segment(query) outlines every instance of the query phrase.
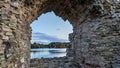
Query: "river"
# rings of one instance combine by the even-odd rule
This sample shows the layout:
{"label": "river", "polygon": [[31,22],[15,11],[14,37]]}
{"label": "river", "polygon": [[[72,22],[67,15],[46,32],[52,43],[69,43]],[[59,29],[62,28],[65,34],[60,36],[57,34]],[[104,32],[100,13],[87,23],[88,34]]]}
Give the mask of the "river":
{"label": "river", "polygon": [[38,48],[36,49],[31,49],[30,56],[31,54],[31,59],[37,58],[41,59],[39,58],[49,58],[58,57],[62,57],[66,56],[66,48]]}

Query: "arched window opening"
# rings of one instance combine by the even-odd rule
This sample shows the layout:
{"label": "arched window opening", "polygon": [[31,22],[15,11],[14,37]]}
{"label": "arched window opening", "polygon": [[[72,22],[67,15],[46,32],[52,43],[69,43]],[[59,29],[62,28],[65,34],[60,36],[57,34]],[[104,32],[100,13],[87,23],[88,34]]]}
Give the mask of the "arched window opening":
{"label": "arched window opening", "polygon": [[39,19],[34,21],[32,21],[34,22],[30,25],[32,29],[31,46],[32,50],[31,48],[31,59],[38,58],[46,58],[61,57],[66,56],[66,47],[70,46],[69,45],[69,41],[70,42],[68,38],[69,37],[69,33],[72,33],[73,32],[72,29],[73,28],[71,24],[70,24],[68,20],[66,21],[65,21],[61,18],[60,17],[55,15],[54,12],[49,12],[45,14],[43,14],[37,18]]}

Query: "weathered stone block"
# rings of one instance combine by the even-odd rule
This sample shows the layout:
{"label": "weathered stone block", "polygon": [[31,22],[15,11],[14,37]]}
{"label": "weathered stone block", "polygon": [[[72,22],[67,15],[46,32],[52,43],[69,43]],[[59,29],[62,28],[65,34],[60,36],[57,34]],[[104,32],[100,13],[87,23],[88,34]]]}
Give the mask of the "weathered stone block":
{"label": "weathered stone block", "polygon": [[6,35],[9,36],[14,35],[10,32],[6,32],[5,36]]}
{"label": "weathered stone block", "polygon": [[19,3],[17,2],[11,2],[10,5],[15,8],[18,8],[19,7]]}
{"label": "weathered stone block", "polygon": [[10,38],[7,36],[2,36],[3,41],[4,40],[8,40]]}
{"label": "weathered stone block", "polygon": [[4,31],[11,31],[10,28],[4,27],[1,29]]}

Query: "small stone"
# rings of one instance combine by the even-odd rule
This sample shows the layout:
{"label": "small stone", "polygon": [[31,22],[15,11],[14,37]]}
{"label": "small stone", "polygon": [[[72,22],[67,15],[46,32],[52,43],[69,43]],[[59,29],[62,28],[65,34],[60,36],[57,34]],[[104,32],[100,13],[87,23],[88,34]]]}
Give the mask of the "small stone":
{"label": "small stone", "polygon": [[4,52],[2,51],[0,51],[0,55],[3,55]]}
{"label": "small stone", "polygon": [[3,43],[2,39],[1,41],[0,39],[0,44]]}
{"label": "small stone", "polygon": [[21,63],[24,63],[24,58],[22,58],[21,61]]}
{"label": "small stone", "polygon": [[4,27],[3,28],[2,27],[3,31],[12,31],[8,28]]}
{"label": "small stone", "polygon": [[0,8],[1,8],[5,5],[2,4],[0,4]]}
{"label": "small stone", "polygon": [[118,34],[119,33],[114,33],[111,35],[117,36]]}
{"label": "small stone", "polygon": [[7,36],[3,36],[2,39],[4,40],[8,40],[10,38]]}
{"label": "small stone", "polygon": [[11,2],[11,4],[10,5],[15,8],[18,8],[19,5],[18,2]]}
{"label": "small stone", "polygon": [[9,36],[14,35],[10,32],[6,32],[6,35]]}

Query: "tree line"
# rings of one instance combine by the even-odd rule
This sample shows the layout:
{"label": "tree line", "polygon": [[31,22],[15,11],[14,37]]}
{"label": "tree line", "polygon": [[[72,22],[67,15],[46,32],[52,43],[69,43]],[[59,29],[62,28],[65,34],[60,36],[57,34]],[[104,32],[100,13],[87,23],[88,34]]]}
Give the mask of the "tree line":
{"label": "tree line", "polygon": [[31,48],[68,48],[70,45],[70,43],[66,42],[63,43],[59,42],[52,42],[49,44],[43,44],[35,43],[31,44]]}

